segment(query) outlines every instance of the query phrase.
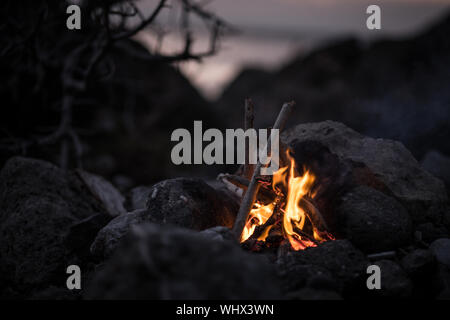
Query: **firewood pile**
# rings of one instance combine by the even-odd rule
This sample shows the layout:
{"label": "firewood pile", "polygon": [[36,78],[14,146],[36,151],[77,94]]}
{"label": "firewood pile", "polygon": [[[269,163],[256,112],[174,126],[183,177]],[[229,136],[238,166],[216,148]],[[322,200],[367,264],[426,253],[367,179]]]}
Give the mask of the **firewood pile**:
{"label": "firewood pile", "polygon": [[[280,141],[278,150],[280,155],[279,160],[280,169],[272,175],[262,175],[261,169],[269,163],[263,164],[259,159],[255,166],[249,163],[249,154],[251,150],[246,142],[246,161],[236,174],[220,174],[217,178],[232,188],[230,189],[242,196],[240,207],[232,231],[235,238],[242,243],[243,247],[253,251],[260,251],[267,248],[278,248],[288,238],[295,250],[303,249],[310,246],[317,246],[320,242],[334,239],[332,235],[327,232],[328,228],[327,224],[314,202],[313,195],[295,187],[291,183],[298,175],[295,162],[291,156],[289,148]],[[295,103],[290,102],[283,105],[272,128],[282,131]],[[254,124],[254,109],[251,99],[245,99],[245,130],[253,128]],[[301,224],[290,221],[287,211],[293,208],[288,208],[289,196],[291,204],[300,211],[303,215]],[[268,157],[272,157],[270,144],[272,139],[268,138],[266,146],[260,146]],[[266,211],[265,220],[251,213],[261,208]],[[296,190],[301,193],[301,197],[295,194]],[[277,181],[285,179],[284,184]],[[292,237],[288,236],[290,227]],[[308,172],[303,178],[308,177]],[[314,182],[313,177],[310,182]]]}

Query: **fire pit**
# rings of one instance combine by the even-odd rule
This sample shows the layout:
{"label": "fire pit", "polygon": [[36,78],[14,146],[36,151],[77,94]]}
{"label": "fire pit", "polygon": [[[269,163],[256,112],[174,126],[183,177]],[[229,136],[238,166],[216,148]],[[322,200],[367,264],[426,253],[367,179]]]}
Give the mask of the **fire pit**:
{"label": "fire pit", "polygon": [[[327,224],[314,202],[314,198],[320,188],[314,175],[306,168],[302,168],[301,174],[299,174],[294,158],[290,155],[290,151],[286,151],[285,156],[289,164],[281,168],[268,178],[258,178],[260,186],[259,192],[240,237],[240,241],[244,247],[254,251],[258,251],[267,248],[279,247],[283,241],[288,241],[293,250],[300,250],[318,245],[322,241],[334,240],[333,234],[329,233]],[[222,175],[221,178],[246,190],[249,183],[245,178],[233,175]]]}
{"label": "fire pit", "polygon": [[[277,149],[283,153],[278,162],[283,166],[271,175],[261,175],[261,170],[263,166],[260,161],[255,167],[245,162],[242,172],[244,176],[237,175],[220,175],[220,179],[224,180],[245,190],[240,209],[233,228],[233,232],[245,248],[255,251],[259,251],[265,248],[277,248],[284,242],[288,241],[292,249],[296,251],[315,246],[322,242],[334,239],[333,235],[329,233],[327,223],[315,204],[314,199],[320,188],[315,176],[307,167],[298,168],[289,148],[281,143]],[[284,104],[274,125],[274,129],[282,130],[294,103],[292,102]],[[247,99],[245,111],[245,129],[253,127],[253,106],[251,100]],[[271,151],[268,142],[265,148],[267,153]],[[249,154],[252,151],[248,147],[245,153]],[[252,176],[250,181],[245,176]]]}

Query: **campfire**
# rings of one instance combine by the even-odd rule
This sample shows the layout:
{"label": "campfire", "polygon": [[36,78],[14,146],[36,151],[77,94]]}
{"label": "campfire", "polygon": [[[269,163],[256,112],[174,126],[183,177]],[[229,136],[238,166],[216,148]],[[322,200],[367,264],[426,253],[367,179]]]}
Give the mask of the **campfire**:
{"label": "campfire", "polygon": [[289,165],[279,169],[273,176],[271,183],[261,181],[262,187],[275,194],[275,200],[266,204],[261,200],[256,201],[250,213],[246,224],[241,235],[240,241],[243,243],[251,238],[265,243],[270,234],[271,239],[288,239],[291,246],[294,250],[301,250],[307,247],[316,246],[320,242],[334,239],[326,230],[327,228],[325,222],[313,203],[315,193],[315,179],[314,175],[304,168],[303,175],[298,175],[295,165],[295,161],[288,151],[285,153],[290,161]]}
{"label": "campfire", "polygon": [[[284,155],[280,160],[284,165],[271,176],[260,176],[261,162],[254,167],[246,163],[238,175],[223,174],[219,176],[221,180],[237,187],[244,191],[241,202],[241,206],[233,228],[236,237],[243,246],[253,251],[259,251],[265,248],[276,248],[283,244],[288,242],[293,250],[302,250],[308,247],[313,247],[324,241],[334,240],[333,236],[329,233],[327,225],[322,215],[315,204],[314,198],[320,187],[313,172],[302,166],[300,171],[290,150],[280,142],[280,150]],[[282,129],[292,107],[294,103],[287,103],[283,107],[273,128]],[[253,126],[253,107],[250,100],[246,100],[246,121],[245,125],[246,129]],[[247,179],[251,175],[251,180]]]}

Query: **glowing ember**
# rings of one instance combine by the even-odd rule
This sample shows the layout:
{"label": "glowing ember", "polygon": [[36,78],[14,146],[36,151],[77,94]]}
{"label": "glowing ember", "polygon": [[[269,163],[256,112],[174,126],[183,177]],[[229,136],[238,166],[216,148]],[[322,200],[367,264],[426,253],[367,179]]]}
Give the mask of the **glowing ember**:
{"label": "glowing ember", "polygon": [[[284,236],[288,239],[291,245],[294,250],[302,250],[308,247],[315,246],[320,242],[335,239],[329,233],[324,230],[319,230],[316,225],[313,217],[318,214],[315,209],[306,198],[313,199],[315,195],[313,189],[315,178],[313,174],[306,170],[302,176],[297,175],[295,167],[295,162],[288,152],[287,156],[290,161],[289,166],[281,168],[273,175],[272,184],[272,188],[278,195],[282,188],[288,193],[280,209],[282,216],[282,228]],[[264,225],[272,215],[277,205],[276,201],[265,205],[262,204],[257,201],[250,213],[248,220],[241,236],[241,243],[250,238],[255,231],[255,227]],[[275,224],[271,224],[266,227],[257,240],[265,241]],[[304,230],[309,219],[312,233],[310,237]]]}

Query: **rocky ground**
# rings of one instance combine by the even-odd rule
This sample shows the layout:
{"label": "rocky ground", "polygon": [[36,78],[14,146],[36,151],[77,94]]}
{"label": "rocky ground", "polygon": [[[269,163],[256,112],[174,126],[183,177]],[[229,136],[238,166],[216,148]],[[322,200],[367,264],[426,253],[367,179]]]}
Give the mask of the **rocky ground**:
{"label": "rocky ground", "polygon": [[[292,251],[282,245],[276,253],[248,253],[232,239],[229,231],[239,206],[239,200],[225,189],[195,178],[178,178],[132,189],[122,194],[107,180],[82,170],[65,171],[45,161],[21,157],[10,158],[0,172],[0,298],[50,299],[279,299],[450,298],[450,212],[449,201],[444,183],[425,170],[400,142],[366,137],[337,122],[327,121],[300,125],[285,131],[282,138],[292,149],[296,161],[310,167],[323,187],[317,196],[317,203],[337,239],[303,251]],[[72,264],[80,265],[82,272],[82,290],[69,291],[66,287],[66,267]],[[368,290],[366,268],[372,264],[380,265],[382,278],[380,290]],[[373,255],[387,250],[394,253],[380,257]]]}

